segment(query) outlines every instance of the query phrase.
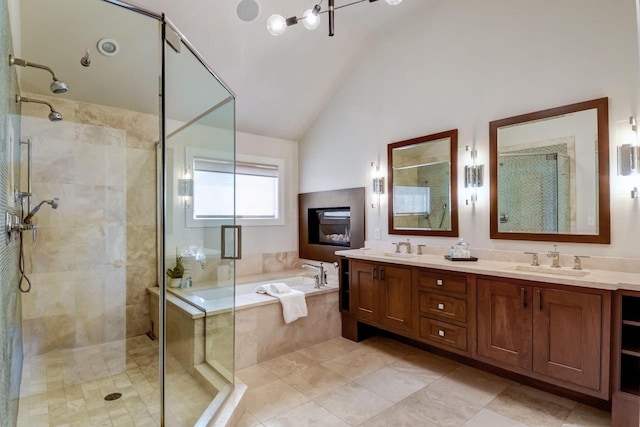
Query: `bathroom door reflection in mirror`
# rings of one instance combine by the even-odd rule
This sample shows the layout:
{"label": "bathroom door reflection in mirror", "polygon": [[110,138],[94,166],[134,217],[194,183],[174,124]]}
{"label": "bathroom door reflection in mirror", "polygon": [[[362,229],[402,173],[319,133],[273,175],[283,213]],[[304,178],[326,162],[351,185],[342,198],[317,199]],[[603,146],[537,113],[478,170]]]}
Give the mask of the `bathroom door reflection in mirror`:
{"label": "bathroom door reflection in mirror", "polygon": [[458,232],[456,178],[457,129],[394,143],[388,145],[389,207],[389,234],[457,236]]}
{"label": "bathroom door reflection in mirror", "polygon": [[609,243],[608,152],[607,98],[594,100],[491,122],[490,127],[491,177],[491,237],[505,239],[566,241]]}

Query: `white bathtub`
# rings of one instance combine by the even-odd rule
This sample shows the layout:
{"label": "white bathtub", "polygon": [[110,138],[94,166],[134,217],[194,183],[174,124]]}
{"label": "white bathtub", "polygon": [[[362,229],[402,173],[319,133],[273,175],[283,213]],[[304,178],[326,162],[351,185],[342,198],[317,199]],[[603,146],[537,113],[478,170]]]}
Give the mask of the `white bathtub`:
{"label": "white bathtub", "polygon": [[[315,289],[315,282],[313,277],[303,276],[301,275],[243,284],[239,284],[235,286],[235,309],[238,310],[268,304],[279,303],[278,299],[268,295],[255,293],[255,290],[258,286],[269,283],[284,283],[293,289],[297,289],[309,295],[334,291],[338,287],[337,283],[327,285],[319,289]],[[234,286],[227,286],[209,287],[205,284],[191,288],[183,289],[171,289],[172,292],[196,306],[208,315],[220,313],[231,309],[233,304],[233,298]]]}

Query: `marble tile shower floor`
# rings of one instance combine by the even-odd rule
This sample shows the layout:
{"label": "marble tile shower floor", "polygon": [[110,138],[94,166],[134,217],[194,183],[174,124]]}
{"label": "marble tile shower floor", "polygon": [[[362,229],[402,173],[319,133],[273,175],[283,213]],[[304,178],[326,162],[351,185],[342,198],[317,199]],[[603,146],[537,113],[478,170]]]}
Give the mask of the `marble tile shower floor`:
{"label": "marble tile shower floor", "polygon": [[[158,343],[145,336],[140,336],[121,341],[79,349],[55,351],[24,360],[18,419],[18,427],[63,426],[160,426],[160,389],[158,367]],[[215,395],[204,387],[191,376],[170,354],[167,359],[166,394],[166,426],[193,426]],[[114,401],[105,401],[104,397],[111,393],[121,393],[123,397]]]}
{"label": "marble tile shower floor", "polygon": [[386,338],[377,337],[358,343],[338,338],[237,371],[237,376],[248,385],[247,408],[239,426],[289,426],[293,427],[314,426],[328,427],[333,426],[411,426],[419,427],[452,426],[478,427],[565,426],[609,426],[611,422],[609,413],[492,375]]}

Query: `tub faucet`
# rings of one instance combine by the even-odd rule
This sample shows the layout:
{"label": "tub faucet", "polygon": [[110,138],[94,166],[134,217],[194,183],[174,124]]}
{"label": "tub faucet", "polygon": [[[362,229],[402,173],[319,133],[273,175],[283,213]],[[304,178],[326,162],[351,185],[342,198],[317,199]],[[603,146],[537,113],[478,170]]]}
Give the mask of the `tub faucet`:
{"label": "tub faucet", "polygon": [[551,267],[554,268],[560,268],[560,255],[558,251],[557,250],[557,245],[552,245],[554,246],[554,250],[553,251],[549,251],[547,252],[547,256],[552,258],[552,263]]}
{"label": "tub faucet", "polygon": [[325,270],[322,261],[319,265],[315,265],[307,263],[302,263],[300,267],[305,268],[313,269],[317,273],[315,277],[315,288],[320,288],[327,285],[327,274]]}

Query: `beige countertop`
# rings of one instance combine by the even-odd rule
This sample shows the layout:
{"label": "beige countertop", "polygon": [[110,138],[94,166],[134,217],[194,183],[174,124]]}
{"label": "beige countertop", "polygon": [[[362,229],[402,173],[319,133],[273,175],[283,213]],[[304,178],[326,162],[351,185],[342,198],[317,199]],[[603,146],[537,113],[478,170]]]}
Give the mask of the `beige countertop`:
{"label": "beige countertop", "polygon": [[394,254],[370,249],[354,249],[352,250],[337,251],[335,255],[356,259],[393,264],[439,269],[449,271],[501,277],[599,289],[612,290],[624,289],[625,290],[640,291],[640,274],[592,269],[577,270],[564,266],[556,270],[547,265],[535,267],[525,263],[506,262],[480,259],[476,262],[458,261],[450,261],[439,255]]}

